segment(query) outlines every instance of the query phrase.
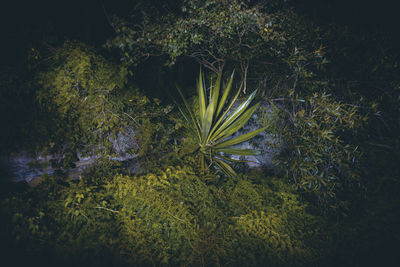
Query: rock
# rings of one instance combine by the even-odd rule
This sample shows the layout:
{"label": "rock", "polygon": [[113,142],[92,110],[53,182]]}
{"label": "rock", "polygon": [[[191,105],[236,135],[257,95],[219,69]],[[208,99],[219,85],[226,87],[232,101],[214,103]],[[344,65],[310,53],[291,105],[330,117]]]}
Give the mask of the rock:
{"label": "rock", "polygon": [[[100,157],[93,152],[91,156],[87,153],[77,152],[78,161],[74,162],[74,167],[67,170],[57,169],[51,167],[50,161],[54,160],[58,161],[65,155],[50,155],[44,156],[40,153],[34,156],[25,151],[22,151],[18,153],[13,153],[7,157],[0,159],[2,171],[7,178],[13,182],[25,182],[32,186],[35,186],[40,183],[43,174],[53,175],[57,171],[65,172],[70,180],[80,179],[84,170],[96,163],[99,158]],[[137,157],[137,154],[128,153],[129,151],[137,147],[133,137],[135,133],[128,129],[125,133],[120,133],[117,138],[111,140],[116,156],[109,158],[112,160],[124,162],[129,161]],[[130,167],[129,172],[134,172],[139,169],[137,165],[133,167]]]}
{"label": "rock", "polygon": [[14,182],[26,182],[30,184],[32,180],[38,179],[42,174],[47,174],[52,175],[56,169],[49,167],[48,163],[52,158],[51,156],[45,157],[41,155],[34,157],[28,154],[26,151],[23,151],[19,153],[12,153],[9,157],[1,159],[3,168],[5,168],[10,180]]}
{"label": "rock", "polygon": [[[251,162],[247,162],[246,165],[251,168],[255,168],[260,167],[270,169],[275,169],[275,165],[273,161],[274,156],[280,152],[280,146],[278,146],[279,140],[277,137],[270,134],[266,131],[263,131],[253,138],[248,141],[235,146],[236,147],[246,149],[251,149],[258,150],[261,154],[254,156],[248,156],[228,155],[233,159],[243,159]],[[254,113],[247,123],[245,124],[243,128],[233,135],[233,139],[234,138],[241,135],[258,129],[264,126],[259,123],[258,113]],[[261,105],[265,111],[265,116],[269,116],[273,111],[271,107],[266,103],[261,103]],[[235,107],[239,106],[241,102],[239,101],[235,105]]]}
{"label": "rock", "polygon": [[[64,170],[52,168],[50,162],[52,160],[59,161],[65,155],[50,155],[44,156],[39,153],[35,157],[23,151],[9,155],[9,157],[0,159],[2,167],[2,173],[6,173],[9,179],[14,182],[25,182],[34,187],[39,184],[44,174],[51,175],[58,171],[64,172],[70,180],[80,179],[83,172],[89,167],[96,163],[100,157],[93,152],[91,155],[87,153],[77,152],[77,156],[79,160],[74,163],[74,167],[68,170]],[[237,146],[241,148],[249,148],[259,150],[262,154],[255,156],[244,156],[243,159],[248,161],[247,166],[251,168],[260,167],[273,169],[275,167],[272,160],[275,154],[279,153],[280,149],[273,146],[278,142],[276,137],[270,135],[264,131],[254,138]],[[113,149],[116,155],[109,159],[122,162],[126,168],[128,173],[132,174],[141,172],[140,163],[136,160],[137,154],[130,153],[138,147],[135,141],[134,137],[136,133],[128,128],[124,133],[119,133],[117,138],[109,140],[113,143]],[[247,132],[253,131],[261,127],[257,114],[255,112],[243,129],[236,133],[233,138]],[[234,159],[240,159],[240,156],[234,155],[227,155]],[[268,106],[264,103],[267,113],[273,110],[268,110]],[[240,102],[235,105],[240,105]]]}

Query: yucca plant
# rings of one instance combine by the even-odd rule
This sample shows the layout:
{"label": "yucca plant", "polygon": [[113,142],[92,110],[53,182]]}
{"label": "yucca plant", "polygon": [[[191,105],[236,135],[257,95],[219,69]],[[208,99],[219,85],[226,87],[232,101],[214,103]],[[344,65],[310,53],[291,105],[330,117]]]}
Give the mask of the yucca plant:
{"label": "yucca plant", "polygon": [[234,176],[237,174],[228,163],[239,161],[223,156],[223,153],[238,155],[255,155],[260,152],[250,149],[242,149],[234,146],[243,142],[247,141],[266,129],[261,128],[234,138],[233,134],[240,130],[250,118],[259,105],[259,103],[251,103],[256,96],[257,90],[250,94],[245,101],[240,104],[237,108],[233,109],[233,106],[239,96],[241,89],[240,87],[234,94],[231,94],[232,84],[234,73],[231,75],[226,87],[222,93],[221,86],[222,73],[218,75],[214,86],[210,86],[208,101],[206,95],[206,87],[202,71],[200,71],[199,78],[197,83],[198,101],[199,109],[197,114],[194,113],[179,88],[178,91],[183,100],[183,105],[177,105],[185,121],[188,128],[193,131],[196,137],[196,147],[195,152],[199,152],[200,160],[200,164],[203,171],[214,165],[215,165],[228,176]]}

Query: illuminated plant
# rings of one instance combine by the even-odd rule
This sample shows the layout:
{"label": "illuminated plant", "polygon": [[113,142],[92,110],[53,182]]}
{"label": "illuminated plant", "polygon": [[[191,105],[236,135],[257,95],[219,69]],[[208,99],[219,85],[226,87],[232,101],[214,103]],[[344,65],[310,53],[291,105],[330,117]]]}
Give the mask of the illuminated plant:
{"label": "illuminated plant", "polygon": [[257,89],[244,100],[237,108],[233,109],[234,104],[240,94],[241,88],[236,91],[230,101],[228,99],[231,92],[233,77],[234,73],[232,73],[225,89],[221,92],[221,80],[222,74],[218,75],[215,85],[210,87],[208,101],[206,95],[206,87],[202,71],[200,71],[199,78],[197,83],[198,101],[198,114],[195,115],[182,93],[178,88],[179,93],[183,100],[184,106],[178,105],[179,109],[182,114],[189,129],[195,133],[197,146],[195,152],[199,152],[200,164],[203,171],[214,165],[214,164],[228,176],[235,176],[236,173],[228,163],[236,160],[223,156],[223,153],[238,155],[255,155],[259,152],[251,149],[242,149],[234,146],[243,142],[248,141],[266,128],[261,128],[237,137],[233,137],[234,133],[241,129],[250,118],[260,103],[251,104],[257,93]]}

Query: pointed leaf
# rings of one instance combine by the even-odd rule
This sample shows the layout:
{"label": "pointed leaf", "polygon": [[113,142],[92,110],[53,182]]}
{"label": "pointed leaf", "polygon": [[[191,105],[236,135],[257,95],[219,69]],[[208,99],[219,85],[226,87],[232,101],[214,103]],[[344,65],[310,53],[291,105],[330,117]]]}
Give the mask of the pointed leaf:
{"label": "pointed leaf", "polygon": [[231,158],[218,155],[217,159],[218,158],[220,158],[226,161],[231,162],[236,162],[245,163],[254,162],[254,161],[234,159]]}
{"label": "pointed leaf", "polygon": [[[186,112],[187,110],[188,116],[186,117],[190,117],[190,120],[192,123],[193,128],[195,128],[195,131],[200,141],[201,139],[201,135],[198,122],[197,122],[193,113],[190,108],[189,104],[188,104],[186,100],[178,86],[177,89],[180,95],[183,100],[185,106]],[[178,107],[184,117],[185,117],[185,112],[184,114],[183,109],[179,108],[180,105],[178,105]],[[189,118],[185,118],[188,120],[189,122]]]}
{"label": "pointed leaf", "polygon": [[[228,96],[232,87],[233,78],[234,74],[234,71],[233,71],[226,87],[223,94],[218,106],[217,113],[216,111],[216,116],[218,116],[221,112],[224,106]],[[220,76],[222,76],[222,74],[220,74],[219,77],[219,84],[221,79]],[[240,89],[239,92],[241,91]]]}
{"label": "pointed leaf", "polygon": [[216,130],[217,130],[221,123],[223,123],[226,116],[233,105],[237,99],[241,91],[242,87],[243,86],[241,86],[232,100],[230,104],[223,114],[219,117],[217,122],[214,125],[212,129],[209,134],[208,138],[206,142],[209,142],[211,137]]}
{"label": "pointed leaf", "polygon": [[258,134],[267,128],[267,126],[254,131],[244,134],[238,137],[231,139],[228,140],[218,144],[215,147],[215,149],[224,148],[226,147],[235,145],[246,141],[250,139]]}
{"label": "pointed leaf", "polygon": [[246,163],[253,162],[255,161],[244,160],[240,160],[234,159],[227,157],[219,155],[215,158],[220,158],[226,161],[231,162],[239,162],[244,163],[242,162]]}
{"label": "pointed leaf", "polygon": [[204,145],[209,135],[209,132],[212,124],[214,113],[214,103],[212,98],[207,108],[204,118],[203,117],[202,130],[203,143]]}
{"label": "pointed leaf", "polygon": [[203,75],[201,69],[200,71],[199,78],[197,87],[198,93],[199,109],[200,121],[202,121],[204,117],[206,109],[206,103],[204,87],[204,80]]}
{"label": "pointed leaf", "polygon": [[242,114],[230,125],[218,135],[216,137],[214,134],[211,138],[212,142],[216,142],[221,139],[224,139],[232,135],[242,128],[245,124],[251,117],[254,112],[258,107],[260,103],[258,103],[253,106],[249,108]]}
{"label": "pointed leaf", "polygon": [[234,112],[233,112],[226,118],[222,124],[213,134],[213,136],[217,136],[234,121],[242,114],[243,114],[246,109],[254,98],[257,92],[257,90],[255,90],[245,101],[236,108]]}
{"label": "pointed leaf", "polygon": [[215,158],[216,163],[219,168],[227,175],[231,177],[233,177],[237,175],[235,171],[225,162],[219,159]]}
{"label": "pointed leaf", "polygon": [[216,152],[221,152],[234,155],[245,155],[243,156],[259,155],[260,153],[260,151],[251,149],[245,149],[233,147],[229,147],[225,148],[221,148],[216,150]]}
{"label": "pointed leaf", "polygon": [[[220,88],[221,83],[222,71],[218,76],[216,82],[215,87],[214,85],[212,97],[214,102],[214,111],[217,110],[218,102],[219,98]],[[216,116],[218,115],[214,112],[216,115]]]}

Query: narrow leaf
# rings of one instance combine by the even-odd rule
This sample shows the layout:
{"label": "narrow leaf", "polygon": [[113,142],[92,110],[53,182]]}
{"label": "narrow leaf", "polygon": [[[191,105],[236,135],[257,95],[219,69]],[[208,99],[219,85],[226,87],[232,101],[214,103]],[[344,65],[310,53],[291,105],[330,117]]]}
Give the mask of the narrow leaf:
{"label": "narrow leaf", "polygon": [[203,117],[202,130],[203,144],[205,144],[205,143],[208,138],[210,129],[212,124],[214,112],[214,103],[212,98],[207,108],[204,118]]}
{"label": "narrow leaf", "polygon": [[212,142],[216,142],[221,139],[225,139],[227,137],[232,135],[242,128],[245,124],[251,117],[254,112],[258,107],[259,103],[256,104],[248,109],[242,114],[230,125],[218,135],[216,137],[215,135],[211,137]]}
{"label": "narrow leaf", "polygon": [[[221,83],[222,71],[218,76],[216,82],[215,87],[214,85],[213,91],[212,98],[214,102],[214,111],[217,110],[218,102],[219,98],[220,88]],[[219,116],[217,115],[219,114],[215,113],[216,116]]]}
{"label": "narrow leaf", "polygon": [[227,175],[231,177],[233,177],[237,175],[235,171],[225,162],[219,159],[215,158],[216,163],[219,168]]}
{"label": "narrow leaf", "polygon": [[[228,96],[232,87],[233,78],[234,74],[234,72],[232,72],[231,76],[225,89],[220,102],[219,103],[218,108],[216,114],[217,117],[221,112],[224,106]],[[218,75],[221,76],[223,75],[221,74]],[[220,81],[220,77],[219,78],[219,83]],[[240,89],[239,92],[241,91]]]}
{"label": "narrow leaf", "polygon": [[[197,121],[196,120],[194,115],[190,108],[189,104],[188,104],[186,100],[178,86],[177,89],[180,95],[183,100],[186,110],[189,115],[190,119],[192,122],[193,128],[195,128],[195,131],[199,139],[200,141],[201,139],[201,135],[199,127],[200,127]],[[179,104],[178,107],[185,118],[185,114],[181,108],[179,108]],[[187,120],[189,121],[188,117]]]}
{"label": "narrow leaf", "polygon": [[234,155],[243,155],[247,156],[254,155],[259,155],[260,153],[260,151],[251,149],[245,149],[232,147],[228,147],[226,148],[221,148],[216,150],[216,152],[221,152]]}
{"label": "narrow leaf", "polygon": [[209,134],[208,138],[206,142],[209,142],[213,134],[218,128],[221,123],[225,121],[224,120],[229,111],[235,102],[239,95],[241,91],[242,87],[243,86],[241,86],[232,100],[230,104],[223,114],[223,115],[220,116],[218,120],[214,125],[212,129]]}
{"label": "narrow leaf", "polygon": [[227,157],[219,155],[218,156],[217,158],[220,158],[226,161],[231,162],[237,162],[246,163],[253,162],[255,161],[244,160],[240,160],[234,159]]}
{"label": "narrow leaf", "polygon": [[255,90],[245,101],[236,108],[234,112],[233,112],[227,117],[219,128],[213,134],[213,136],[217,136],[218,135],[242,114],[250,104],[251,102],[254,98],[257,92],[257,90]]}
{"label": "narrow leaf", "polygon": [[204,117],[206,108],[206,103],[204,87],[204,80],[203,75],[201,69],[200,71],[199,78],[197,87],[198,93],[199,109],[200,121],[202,121]]}
{"label": "narrow leaf", "polygon": [[235,145],[246,141],[250,139],[266,129],[267,127],[268,126],[264,127],[248,133],[232,139],[230,139],[221,143],[218,144],[214,147],[217,149]]}

